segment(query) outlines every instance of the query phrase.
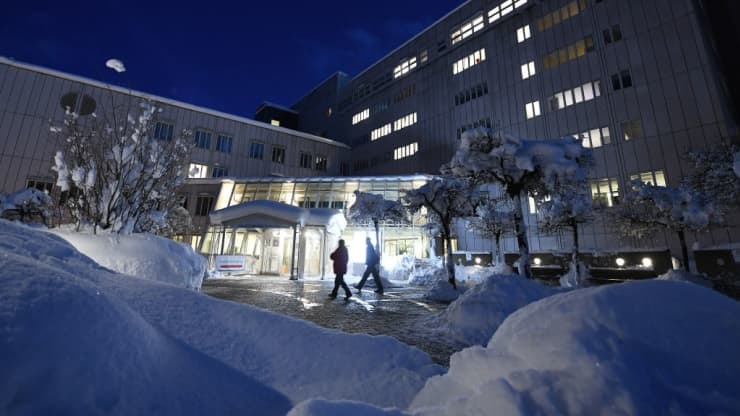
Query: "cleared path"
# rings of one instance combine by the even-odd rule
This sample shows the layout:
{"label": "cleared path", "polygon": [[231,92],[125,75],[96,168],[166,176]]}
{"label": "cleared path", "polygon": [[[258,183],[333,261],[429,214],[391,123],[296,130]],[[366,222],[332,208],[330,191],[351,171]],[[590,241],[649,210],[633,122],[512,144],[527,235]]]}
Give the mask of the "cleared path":
{"label": "cleared path", "polygon": [[[329,299],[328,295],[333,287],[333,280],[315,281],[291,281],[286,278],[259,276],[236,279],[210,279],[204,282],[202,291],[211,296],[222,299],[251,305],[285,315],[313,322],[323,327],[335,329],[351,333],[360,333],[391,336],[407,344],[415,346],[429,353],[436,363],[447,366],[451,353],[460,348],[435,335],[423,322],[425,318],[444,309],[446,305],[422,300],[423,289],[410,287],[387,288],[384,295],[379,295],[373,292],[373,288],[364,288],[361,295],[355,294],[356,290],[352,287],[353,297],[345,301],[342,289],[337,299]],[[362,357],[347,357],[353,359],[362,359]]]}

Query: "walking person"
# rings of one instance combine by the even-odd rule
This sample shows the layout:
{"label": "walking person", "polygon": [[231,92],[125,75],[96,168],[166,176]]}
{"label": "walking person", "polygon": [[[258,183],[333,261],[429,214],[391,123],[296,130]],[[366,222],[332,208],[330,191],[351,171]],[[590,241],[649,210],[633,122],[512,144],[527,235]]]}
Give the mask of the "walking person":
{"label": "walking person", "polygon": [[367,267],[366,268],[359,283],[354,287],[358,289],[358,293],[360,293],[369,275],[372,274],[376,287],[375,293],[384,294],[384,289],[379,274],[379,257],[372,243],[371,239],[367,236],[366,241],[366,259],[365,263]]}
{"label": "walking person", "polygon": [[336,298],[340,286],[345,290],[345,300],[347,300],[353,295],[343,278],[347,271],[348,257],[348,252],[343,239],[338,240],[338,246],[336,250],[330,254],[330,259],[333,260],[333,270],[336,276],[334,287],[329,297]]}

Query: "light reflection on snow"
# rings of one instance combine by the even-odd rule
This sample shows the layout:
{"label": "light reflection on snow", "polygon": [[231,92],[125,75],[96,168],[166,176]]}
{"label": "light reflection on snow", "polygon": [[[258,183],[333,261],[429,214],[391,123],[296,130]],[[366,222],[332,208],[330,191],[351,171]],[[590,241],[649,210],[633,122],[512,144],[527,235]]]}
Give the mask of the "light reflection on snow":
{"label": "light reflection on snow", "polygon": [[250,289],[248,290],[267,293],[287,297],[292,299],[296,299],[298,301],[302,303],[304,309],[310,309],[316,307],[321,306],[321,304],[312,302],[311,300],[301,297],[295,296],[290,293],[286,292],[275,291],[263,290]]}

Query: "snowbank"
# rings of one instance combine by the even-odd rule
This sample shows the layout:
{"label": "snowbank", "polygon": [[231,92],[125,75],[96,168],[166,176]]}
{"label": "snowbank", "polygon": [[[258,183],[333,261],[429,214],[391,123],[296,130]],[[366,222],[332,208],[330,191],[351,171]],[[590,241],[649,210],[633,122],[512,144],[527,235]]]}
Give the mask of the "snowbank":
{"label": "snowbank", "polygon": [[199,289],[206,271],[207,264],[204,258],[187,245],[168,239],[150,234],[138,234],[124,235],[105,233],[94,234],[87,232],[77,232],[67,229],[52,229],[51,232],[60,236],[72,244],[75,248],[101,265],[119,273],[140,277],[186,288]]}
{"label": "snowbank", "polygon": [[710,288],[713,287],[713,283],[701,275],[697,275],[686,271],[682,269],[674,269],[667,272],[661,275],[656,278],[658,280],[664,280],[691,283]]}
{"label": "snowbank", "polygon": [[486,347],[471,347],[453,355],[449,374],[431,379],[409,408],[419,415],[481,414],[481,409],[495,409],[497,414],[740,414],[740,358],[737,353],[740,349],[740,303],[700,286],[668,281],[649,280],[578,290],[546,298],[521,309],[506,319]]}
{"label": "snowbank", "polygon": [[445,369],[432,363],[429,355],[389,337],[342,333],[240,304],[221,301],[190,291],[143,279],[126,278],[97,265],[58,236],[0,220],[0,295],[0,356],[5,357],[0,362],[0,407],[0,413],[51,413],[88,414],[102,413],[135,414],[285,414],[291,403],[319,397],[366,402],[377,406],[405,408],[430,376],[441,374]]}
{"label": "snowbank", "polygon": [[302,402],[292,409],[287,416],[389,416],[403,416],[408,414],[394,408],[382,409],[362,402],[344,401],[331,401],[323,399],[313,399]]}
{"label": "snowbank", "polygon": [[450,338],[465,345],[485,344],[505,319],[516,310],[542,298],[555,294],[558,290],[543,285],[535,281],[523,278],[517,275],[490,275],[481,283],[473,286],[452,303],[443,311],[431,319],[430,327],[436,328]]}

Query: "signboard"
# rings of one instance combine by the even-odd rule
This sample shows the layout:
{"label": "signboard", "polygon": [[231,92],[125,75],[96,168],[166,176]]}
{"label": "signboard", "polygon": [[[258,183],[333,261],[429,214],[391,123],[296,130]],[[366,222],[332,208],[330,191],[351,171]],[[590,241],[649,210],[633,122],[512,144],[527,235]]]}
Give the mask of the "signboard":
{"label": "signboard", "polygon": [[216,266],[216,271],[225,272],[246,272],[246,256],[238,255],[218,255],[215,260]]}

